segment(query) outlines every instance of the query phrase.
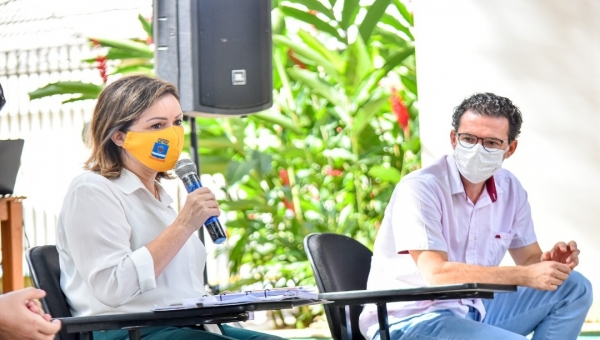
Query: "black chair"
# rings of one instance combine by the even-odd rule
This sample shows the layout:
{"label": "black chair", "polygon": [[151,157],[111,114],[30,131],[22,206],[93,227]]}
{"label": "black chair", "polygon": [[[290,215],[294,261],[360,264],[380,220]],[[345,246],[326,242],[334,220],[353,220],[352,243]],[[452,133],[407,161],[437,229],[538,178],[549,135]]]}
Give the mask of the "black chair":
{"label": "black chair", "polygon": [[[342,235],[325,233],[326,234],[309,234],[304,241],[304,247],[313,270],[317,287],[321,293],[360,290],[365,290],[367,286],[367,281],[371,265],[372,252],[366,247],[354,239]],[[343,339],[364,340],[364,338],[358,330],[358,320],[363,306],[351,306],[341,307],[324,305],[329,326],[333,338],[339,340]],[[347,338],[342,336],[347,334]]]}
{"label": "black chair", "polygon": [[[193,309],[170,313],[168,318],[163,318],[151,312],[80,317],[72,317],[69,306],[60,286],[60,275],[59,256],[55,245],[46,245],[30,248],[26,253],[26,259],[30,268],[32,281],[35,287],[46,291],[46,296],[41,300],[44,310],[54,318],[61,318],[63,325],[55,340],[82,340],[93,339],[93,331],[120,329],[128,330],[130,339],[140,339],[140,328],[155,326],[184,326],[201,324],[228,323],[248,320],[248,313],[240,310],[227,311],[217,314],[206,313],[199,315],[194,313]],[[78,329],[78,333],[67,333],[67,326]]]}
{"label": "black chair", "polygon": [[[47,294],[41,301],[44,310],[54,318],[72,317],[66,298],[61,289],[60,284],[60,275],[59,256],[55,245],[45,245],[31,248],[26,253],[26,259],[30,269],[32,282],[35,287],[44,290]],[[69,334],[62,328],[57,337],[58,340],[79,340],[78,334]]]}

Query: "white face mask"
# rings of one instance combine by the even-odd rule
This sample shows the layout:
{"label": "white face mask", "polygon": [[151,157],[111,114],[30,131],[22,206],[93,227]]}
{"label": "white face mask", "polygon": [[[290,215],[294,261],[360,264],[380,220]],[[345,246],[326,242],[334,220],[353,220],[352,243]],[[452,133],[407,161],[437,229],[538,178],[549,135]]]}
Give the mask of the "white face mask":
{"label": "white face mask", "polygon": [[492,176],[497,170],[501,168],[504,159],[504,155],[508,149],[489,152],[484,149],[482,145],[478,142],[473,148],[466,148],[457,142],[456,147],[453,153],[457,167],[461,175],[470,182],[475,184],[483,182]]}

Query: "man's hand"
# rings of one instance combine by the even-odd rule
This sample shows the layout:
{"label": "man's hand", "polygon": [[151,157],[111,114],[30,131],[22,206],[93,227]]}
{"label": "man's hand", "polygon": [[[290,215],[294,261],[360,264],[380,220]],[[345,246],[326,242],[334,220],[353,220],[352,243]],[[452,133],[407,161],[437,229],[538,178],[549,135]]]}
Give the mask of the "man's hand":
{"label": "man's hand", "polygon": [[540,259],[542,261],[553,261],[561,263],[568,265],[572,270],[578,265],[579,261],[578,256],[580,252],[575,241],[572,241],[567,244],[563,242],[559,242],[549,251],[543,253]]}
{"label": "man's hand", "polygon": [[530,287],[541,290],[556,290],[568,277],[571,272],[571,268],[565,264],[549,260],[527,266],[527,275],[525,284]]}
{"label": "man's hand", "polygon": [[54,335],[61,329],[60,321],[56,320],[49,322],[51,316],[44,314],[38,303],[34,301],[45,296],[45,291],[33,288],[24,289],[0,295],[0,339],[48,340],[54,339]]}

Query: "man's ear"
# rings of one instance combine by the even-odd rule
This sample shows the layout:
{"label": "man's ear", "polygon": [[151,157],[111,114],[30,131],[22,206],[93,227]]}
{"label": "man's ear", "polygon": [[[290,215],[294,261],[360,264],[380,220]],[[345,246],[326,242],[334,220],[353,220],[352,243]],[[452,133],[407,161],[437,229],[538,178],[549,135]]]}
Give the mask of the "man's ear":
{"label": "man's ear", "polygon": [[518,141],[517,140],[513,140],[509,145],[508,151],[506,153],[504,158],[506,159],[513,155],[516,150],[518,145]]}
{"label": "man's ear", "polygon": [[456,132],[455,130],[451,130],[450,135],[452,148],[455,149],[456,147]]}
{"label": "man's ear", "polygon": [[112,133],[111,139],[117,146],[122,147],[124,143],[126,137],[126,133],[121,131],[116,130],[113,134]]}

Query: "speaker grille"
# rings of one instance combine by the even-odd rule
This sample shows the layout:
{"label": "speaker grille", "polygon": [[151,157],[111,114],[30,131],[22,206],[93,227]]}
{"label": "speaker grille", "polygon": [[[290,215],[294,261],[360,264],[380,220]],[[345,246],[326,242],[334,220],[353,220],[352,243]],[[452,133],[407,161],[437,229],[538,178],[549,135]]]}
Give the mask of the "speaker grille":
{"label": "speaker grille", "polygon": [[199,71],[199,95],[200,105],[224,109],[241,109],[263,105],[271,101],[272,82],[270,1],[242,0],[199,0],[197,6],[198,29],[197,39]]}

